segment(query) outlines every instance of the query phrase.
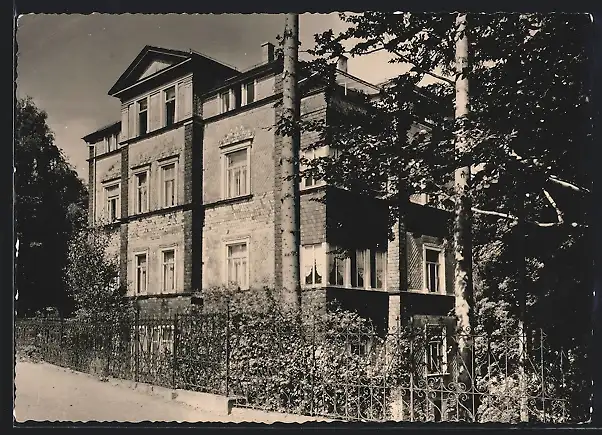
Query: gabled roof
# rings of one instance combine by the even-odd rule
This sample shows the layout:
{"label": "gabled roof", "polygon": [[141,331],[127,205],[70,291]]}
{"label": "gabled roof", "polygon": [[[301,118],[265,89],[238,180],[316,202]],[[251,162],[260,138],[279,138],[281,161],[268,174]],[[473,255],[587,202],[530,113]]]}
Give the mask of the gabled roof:
{"label": "gabled roof", "polygon": [[186,51],[163,48],[154,46],[146,45],[111,88],[107,94],[114,96],[123,90],[133,85],[142,79],[154,76],[164,70],[184,63],[192,59],[196,59],[211,64],[214,70],[233,75],[239,73],[234,69],[224,64],[192,50]]}
{"label": "gabled roof", "polygon": [[118,79],[108,92],[109,95],[114,95],[123,89],[135,83],[141,78],[152,75],[165,68],[182,63],[191,58],[191,53],[179,50],[168,49],[147,45],[141,51]]}

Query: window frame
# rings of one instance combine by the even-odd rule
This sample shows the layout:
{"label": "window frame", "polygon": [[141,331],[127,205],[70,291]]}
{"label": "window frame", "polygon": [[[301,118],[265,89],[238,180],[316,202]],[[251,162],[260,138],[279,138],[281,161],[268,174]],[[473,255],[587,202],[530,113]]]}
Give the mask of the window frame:
{"label": "window frame", "polygon": [[[442,376],[449,375],[448,355],[447,330],[446,325],[428,323],[424,325],[425,353],[424,351],[425,359],[425,370],[426,376]],[[431,353],[431,345],[434,343],[440,343],[440,349],[441,359],[440,366],[441,368],[439,372],[430,372],[430,361],[432,360]],[[429,334],[429,329],[436,329],[434,328],[442,330],[440,335],[441,341],[436,341],[431,338],[434,334]]]}
{"label": "window frame", "polygon": [[229,270],[229,247],[242,244],[246,244],[246,285],[242,286],[240,285],[236,286],[243,290],[248,290],[250,287],[250,261],[251,257],[250,252],[250,237],[250,236],[233,239],[224,240],[223,245],[224,258],[223,269],[224,277],[223,281],[227,286],[231,284],[229,280],[228,272]]}
{"label": "window frame", "polygon": [[[232,98],[232,94],[231,89],[227,89],[229,90],[223,91],[218,93],[218,97],[219,113],[220,114],[226,113],[232,110],[233,110]],[[224,108],[226,100],[227,102],[227,108]],[[227,95],[227,99],[223,97]]]}
{"label": "window frame", "polygon": [[[161,119],[161,123],[162,127],[170,127],[178,122],[177,112],[178,114],[178,84],[174,83],[165,87],[161,89],[162,100]],[[173,122],[170,124],[167,123],[167,104],[173,100],[174,105]],[[174,96],[172,100],[167,100],[167,91],[171,89],[172,87],[174,91]]]}
{"label": "window frame", "polygon": [[[370,283],[371,283],[370,256],[370,249],[356,249],[353,253],[353,258],[350,258],[350,287],[357,289],[371,289]],[[357,285],[357,258],[360,251],[364,256],[364,267],[363,286],[353,285],[355,275],[355,282]]]}
{"label": "window frame", "polygon": [[[172,294],[177,293],[177,272],[176,274],[177,266],[177,248],[176,244],[171,246],[160,248],[161,272],[161,281],[160,294]],[[173,252],[173,290],[168,292],[165,288],[165,267],[167,263],[165,261],[165,252]]]}
{"label": "window frame", "polygon": [[[445,251],[443,246],[431,243],[423,243],[422,250],[422,261],[423,283],[422,292],[430,294],[437,294],[446,295],[447,293],[445,275],[446,277],[445,264]],[[429,250],[438,252],[438,291],[430,291],[428,287],[428,275],[427,252]]]}
{"label": "window frame", "polygon": [[[137,99],[135,103],[136,105],[136,113],[137,135],[138,137],[143,136],[149,133],[150,129],[150,112],[149,114],[150,108],[150,95],[145,96],[145,97]],[[142,112],[146,112],[146,125],[144,133],[141,130],[141,126],[140,119]],[[143,111],[140,110],[140,104],[142,101],[146,101],[146,109]]]}
{"label": "window frame", "polygon": [[[326,243],[314,243],[301,246],[301,259],[300,263],[302,272],[301,283],[301,288],[319,288],[327,286],[327,269],[327,257]],[[311,252],[311,260],[313,260],[312,269],[312,283],[307,285],[306,280],[305,269],[308,259],[308,253]],[[322,283],[315,283],[315,274],[321,272]],[[321,268],[318,259],[321,255],[322,259]],[[321,250],[316,256],[316,248]]]}
{"label": "window frame", "polygon": [[[133,252],[134,260],[133,264],[134,268],[134,295],[138,296],[139,295],[149,295],[149,264],[150,260],[148,250],[141,251]],[[138,275],[138,268],[139,270],[138,262],[138,258],[145,255],[146,261],[145,286],[145,293],[139,291],[139,285],[140,283]]]}
{"label": "window frame", "polygon": [[[165,209],[179,205],[178,182],[178,171],[179,157],[174,157],[162,161],[158,163],[159,171],[159,180],[160,188],[159,199],[160,209]],[[167,205],[166,201],[165,176],[166,167],[174,165],[174,188],[173,186],[174,193],[174,205]]]}
{"label": "window frame", "polygon": [[[257,79],[253,79],[246,81],[241,84],[241,107],[254,103],[257,99],[256,97]],[[249,102],[248,99],[248,89],[249,85],[252,85],[253,91],[253,100]]]}
{"label": "window frame", "polygon": [[[300,151],[300,156],[308,160],[313,160],[317,158],[328,157],[329,155],[329,147],[325,146],[317,148],[313,148]],[[300,184],[300,190],[308,190],[326,185],[326,181],[322,179],[318,180],[312,177],[301,177]],[[300,173],[309,167],[308,166],[300,163],[299,168]],[[309,179],[313,180],[313,184],[309,186],[306,185],[306,181]],[[309,158],[307,154],[311,154]]]}
{"label": "window frame", "polygon": [[[251,180],[251,153],[252,145],[251,141],[245,141],[234,144],[232,144],[222,148],[221,153],[221,165],[222,169],[221,184],[221,198],[225,200],[240,198],[250,195],[252,191]],[[246,192],[238,195],[232,196],[227,195],[229,191],[228,172],[228,155],[242,150],[246,150],[246,175],[245,179],[246,185]]]}
{"label": "window frame", "polygon": [[[331,264],[331,260],[337,255],[335,251],[340,248],[335,245],[327,244],[326,252],[327,286],[373,291],[387,291],[388,258],[387,251],[379,249],[373,248],[356,249],[352,251],[350,255],[340,259],[344,265],[343,284],[333,284],[330,282]],[[364,251],[364,265],[365,269],[364,283],[364,287],[354,286],[353,274],[357,269],[354,270],[354,261],[357,256],[358,251]],[[372,287],[372,278],[376,278],[377,264],[377,255],[382,255],[383,268],[382,287]],[[374,258],[374,271],[372,268],[372,258]]]}
{"label": "window frame", "polygon": [[[104,209],[104,218],[110,223],[118,222],[121,218],[121,180],[117,181],[109,182],[103,184],[104,204],[103,211]],[[109,208],[109,197],[108,193],[111,188],[116,188],[117,194],[115,219],[111,219]]]}
{"label": "window frame", "polygon": [[[142,214],[150,211],[150,198],[151,174],[150,167],[146,167],[137,169],[132,171],[133,183],[133,196],[134,194],[133,203],[134,207],[133,212],[135,214]],[[139,192],[140,188],[139,183],[139,175],[146,174],[146,210],[142,211],[141,208],[141,203],[139,203]]]}
{"label": "window frame", "polygon": [[[112,152],[118,149],[119,140],[118,139],[118,134],[112,134],[106,137],[105,136],[106,152],[108,153]],[[112,144],[113,146],[110,145]]]}
{"label": "window frame", "polygon": [[[335,245],[329,244],[327,250],[326,254],[327,258],[327,279],[326,281],[328,286],[334,287],[349,288],[350,286],[350,256],[340,257],[341,253],[336,252],[344,249],[340,247]],[[331,283],[330,279],[331,269],[332,263],[334,259],[340,260],[343,267],[343,284]]]}
{"label": "window frame", "polygon": [[[387,268],[388,258],[386,250],[370,249],[369,252],[370,257],[369,260],[369,275],[370,279],[369,284],[370,284],[369,289],[379,291],[387,291]],[[383,272],[382,281],[382,286],[377,288],[376,284],[378,265],[378,261],[379,253],[382,257]],[[372,271],[372,256],[374,256],[374,271]],[[372,286],[372,278],[376,279],[375,280],[375,286]]]}

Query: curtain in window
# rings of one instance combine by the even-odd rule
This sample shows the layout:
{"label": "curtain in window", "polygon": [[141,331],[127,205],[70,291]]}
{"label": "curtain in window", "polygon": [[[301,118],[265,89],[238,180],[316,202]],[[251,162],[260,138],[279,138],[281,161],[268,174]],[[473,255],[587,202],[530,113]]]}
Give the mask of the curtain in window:
{"label": "curtain in window", "polygon": [[228,252],[227,266],[228,272],[228,282],[233,283],[242,288],[246,288],[248,283],[247,282],[247,246],[244,242],[240,244],[228,245]]}

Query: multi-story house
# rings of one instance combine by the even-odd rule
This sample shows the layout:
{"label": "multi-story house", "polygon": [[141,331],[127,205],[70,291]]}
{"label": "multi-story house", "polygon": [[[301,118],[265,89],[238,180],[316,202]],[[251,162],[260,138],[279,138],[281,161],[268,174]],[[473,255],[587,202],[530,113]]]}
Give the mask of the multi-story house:
{"label": "multi-story house", "polygon": [[[121,120],[83,137],[89,147],[89,224],[110,227],[113,237],[108,250],[120,258],[120,281],[146,312],[169,314],[183,309],[190,303],[193,292],[234,281],[241,289],[265,286],[277,288],[282,285],[281,138],[274,130],[280,109],[276,102],[282,98],[282,62],[274,57],[274,45],[263,44],[263,62],[243,73],[201,54],[146,46],[108,92],[121,101]],[[343,305],[373,319],[383,329],[392,326],[401,312],[416,316],[447,316],[453,309],[453,263],[446,249],[446,212],[427,205],[423,197],[414,196],[401,224],[394,226],[395,240],[388,241],[387,204],[380,199],[363,197],[306,177],[300,185],[301,209],[301,280],[304,307],[326,306],[327,301],[336,299]],[[322,86],[309,86],[302,91],[302,117],[326,118],[331,98],[345,98],[346,91],[331,97]],[[377,94],[380,89],[349,74],[344,59],[339,63],[337,80],[342,88]],[[309,158],[329,150],[307,150],[315,139],[310,132],[302,134],[302,153]],[[352,255],[340,257],[333,248],[346,248]],[[315,200],[325,193],[326,201]]]}

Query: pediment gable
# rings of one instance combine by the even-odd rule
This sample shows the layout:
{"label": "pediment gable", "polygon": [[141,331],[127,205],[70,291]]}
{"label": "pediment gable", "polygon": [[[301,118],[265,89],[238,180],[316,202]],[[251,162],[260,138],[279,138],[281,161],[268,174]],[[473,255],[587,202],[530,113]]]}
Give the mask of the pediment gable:
{"label": "pediment gable", "polygon": [[142,72],[138,78],[138,80],[149,76],[159,71],[171,66],[175,64],[174,62],[170,62],[162,60],[155,60],[157,61],[152,61],[150,65]]}
{"label": "pediment gable", "polygon": [[113,95],[143,79],[151,76],[165,69],[178,64],[190,58],[190,53],[184,51],[167,49],[156,47],[146,46],[138,55],[119,78],[109,91],[108,94]]}

